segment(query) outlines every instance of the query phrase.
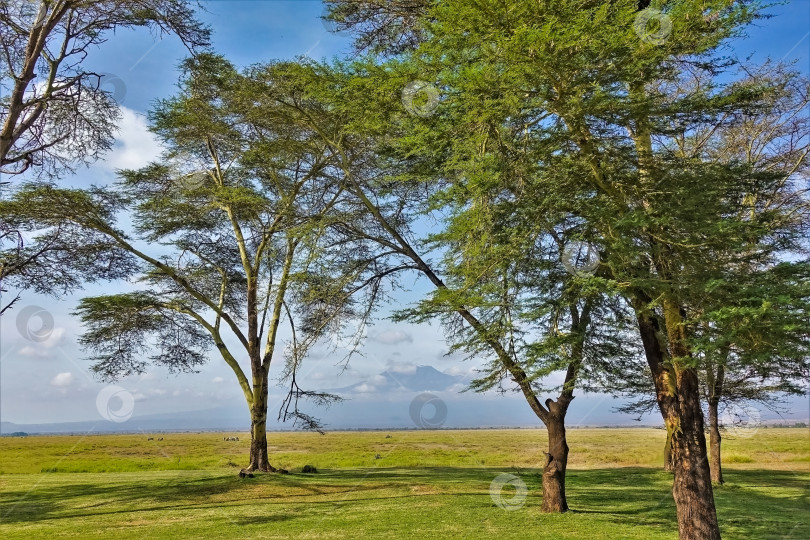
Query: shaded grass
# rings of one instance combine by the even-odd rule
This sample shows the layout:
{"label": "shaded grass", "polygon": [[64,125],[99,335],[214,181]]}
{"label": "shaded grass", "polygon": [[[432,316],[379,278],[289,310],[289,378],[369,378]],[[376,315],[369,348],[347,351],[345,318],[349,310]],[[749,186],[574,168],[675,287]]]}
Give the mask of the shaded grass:
{"label": "shaded grass", "polygon": [[[542,430],[452,432],[392,432],[389,440],[385,433],[279,434],[273,436],[275,462],[294,471],[307,463],[317,466],[319,474],[260,475],[252,479],[238,479],[232,463],[245,463],[243,443],[224,443],[221,434],[165,435],[160,448],[140,436],[44,437],[0,440],[0,457],[7,474],[11,463],[24,463],[33,473],[0,475],[0,538],[348,538],[460,538],[465,537],[593,539],[676,539],[675,507],[670,493],[672,477],[659,468],[663,434],[656,430],[571,430],[572,461],[567,481],[570,512],[563,515],[542,515],[538,457],[546,436]],[[774,462],[744,463],[725,468],[726,484],[714,490],[725,539],[797,539],[810,537],[810,466],[792,461],[808,454],[806,431],[774,430],[760,441],[738,440],[733,452],[754,459],[765,452]],[[529,489],[524,507],[512,512],[499,508],[490,495],[490,482],[503,471],[520,475]],[[619,455],[626,461],[652,463],[628,466],[599,462]],[[129,472],[94,472],[118,466],[124,471],[136,466],[152,469]],[[88,469],[84,474],[38,471],[62,467],[71,470]]]}

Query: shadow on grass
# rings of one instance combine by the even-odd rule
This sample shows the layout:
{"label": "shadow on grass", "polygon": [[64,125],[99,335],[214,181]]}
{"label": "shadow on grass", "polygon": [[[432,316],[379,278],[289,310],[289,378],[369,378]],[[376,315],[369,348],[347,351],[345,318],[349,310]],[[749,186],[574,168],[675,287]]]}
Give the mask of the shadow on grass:
{"label": "shadow on grass", "polygon": [[[240,479],[226,471],[208,476],[163,474],[145,478],[146,472],[129,479],[126,474],[97,475],[101,483],[91,483],[87,477],[78,483],[69,475],[30,475],[31,486],[14,490],[3,489],[0,504],[0,523],[35,522],[119,514],[192,510],[210,506],[247,507],[259,503],[280,509],[278,514],[231,519],[235,523],[253,524],[308,519],[308,509],[350,505],[396,504],[399,499],[404,506],[416,498],[430,496],[446,505],[455,505],[461,496],[467,497],[472,510],[484,512],[494,505],[489,495],[489,484],[500,472],[513,472],[521,475],[529,490],[528,508],[538,512],[542,490],[539,469],[445,468],[400,469],[370,468],[323,470],[317,475],[260,475],[253,479]],[[807,481],[809,474],[786,471],[731,470],[725,471],[727,484],[714,489],[722,529],[726,538],[810,538],[810,489]],[[671,475],[661,470],[648,468],[613,468],[586,470],[569,470],[567,480],[570,519],[592,515],[608,523],[650,526],[665,531],[677,531],[674,503],[671,494]]]}

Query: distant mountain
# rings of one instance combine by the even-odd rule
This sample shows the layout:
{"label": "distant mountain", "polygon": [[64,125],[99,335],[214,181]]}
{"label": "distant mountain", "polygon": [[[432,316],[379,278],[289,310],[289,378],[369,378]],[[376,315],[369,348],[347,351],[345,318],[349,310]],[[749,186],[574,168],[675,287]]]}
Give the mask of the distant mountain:
{"label": "distant mountain", "polygon": [[356,393],[387,393],[401,391],[417,392],[438,391],[446,391],[458,385],[465,385],[466,381],[464,377],[451,375],[441,372],[430,366],[421,365],[410,369],[387,370],[371,378],[346,387],[329,390],[336,394]]}
{"label": "distant mountain", "polygon": [[0,422],[0,434],[8,434],[16,432],[37,433],[98,433],[166,431],[247,429],[250,423],[246,413],[243,409],[227,408],[220,408],[199,411],[177,412],[139,416],[135,416],[125,422],[117,423],[102,419],[84,421],[53,423],[27,424],[20,424],[4,421]]}

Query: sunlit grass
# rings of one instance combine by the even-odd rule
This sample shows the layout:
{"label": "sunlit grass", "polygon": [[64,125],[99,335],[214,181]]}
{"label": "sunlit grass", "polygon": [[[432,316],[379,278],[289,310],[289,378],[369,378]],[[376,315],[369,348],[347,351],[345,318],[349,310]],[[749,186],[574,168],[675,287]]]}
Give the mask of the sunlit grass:
{"label": "sunlit grass", "polygon": [[[546,439],[543,430],[363,432],[318,434],[284,433],[271,435],[273,464],[290,469],[291,475],[264,475],[242,480],[234,473],[247,462],[248,443],[242,433],[239,443],[222,441],[223,433],[166,434],[163,441],[147,441],[147,435],[64,436],[60,437],[0,438],[0,538],[289,538],[422,538],[491,537],[504,538],[673,539],[677,537],[670,475],[661,469],[664,432],[651,429],[599,430],[570,430],[571,461],[567,485],[571,512],[564,515],[541,515],[540,460]],[[751,438],[726,439],[726,485],[714,488],[725,539],[810,538],[808,486],[810,482],[808,431],[797,429],[762,429]],[[525,506],[512,512],[499,508],[490,496],[490,483],[502,471],[519,475],[529,488]],[[299,474],[307,463],[318,467],[318,474]]]}

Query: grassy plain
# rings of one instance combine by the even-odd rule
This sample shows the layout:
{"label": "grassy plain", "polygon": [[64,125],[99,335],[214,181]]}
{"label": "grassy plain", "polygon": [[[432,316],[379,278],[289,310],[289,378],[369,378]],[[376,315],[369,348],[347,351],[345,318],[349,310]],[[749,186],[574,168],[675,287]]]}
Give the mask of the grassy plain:
{"label": "grassy plain", "polygon": [[[570,458],[567,485],[570,512],[561,516],[540,514],[540,464],[546,440],[544,430],[401,431],[383,432],[281,433],[271,435],[273,465],[290,469],[290,475],[260,475],[249,480],[235,475],[248,458],[248,434],[239,433],[43,436],[0,439],[0,538],[391,538],[440,538],[669,539],[677,539],[674,504],[670,493],[671,476],[661,469],[664,431],[641,429],[577,429],[569,431]],[[724,443],[726,485],[714,488],[721,526],[725,539],[810,539],[810,432],[805,429],[769,428],[742,438],[727,437]],[[492,491],[490,485],[501,472],[520,476],[528,490],[522,506],[513,487]],[[300,474],[306,464],[317,466],[318,474]],[[223,441],[223,435],[239,435],[240,443]],[[511,511],[498,507],[498,501],[520,507]]]}

